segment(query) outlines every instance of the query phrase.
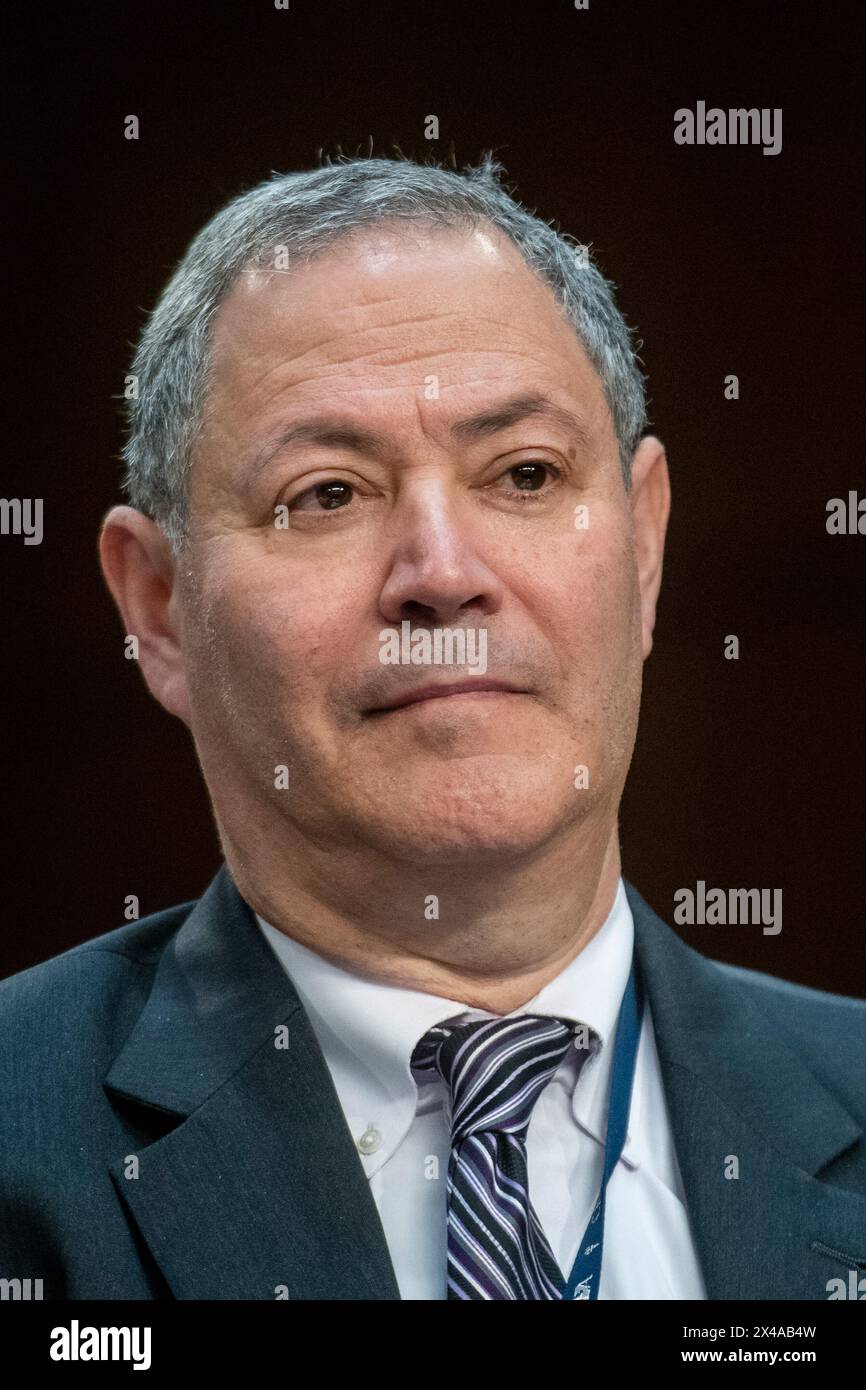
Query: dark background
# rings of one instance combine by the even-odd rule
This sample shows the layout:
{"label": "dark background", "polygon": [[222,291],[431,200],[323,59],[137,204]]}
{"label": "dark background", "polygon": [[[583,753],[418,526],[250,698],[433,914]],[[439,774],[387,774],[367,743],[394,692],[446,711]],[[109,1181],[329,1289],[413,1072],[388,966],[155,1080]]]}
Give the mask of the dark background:
{"label": "dark background", "polygon": [[[277,171],[316,167],[319,153],[402,152],[472,161],[492,146],[522,202],[590,245],[643,343],[652,428],[667,445],[675,495],[654,651],[647,665],[641,728],[622,812],[623,872],[668,921],[676,888],[696,886],[782,888],[783,933],[764,937],[759,926],[679,928],[705,954],[841,993],[866,995],[864,932],[864,537],[826,534],[827,499],[866,489],[855,288],[862,279],[862,54],[854,35],[859,4],[592,2],[582,13],[568,0],[533,5],[330,2],[138,4],[39,6],[8,68],[15,168],[7,185],[17,242],[6,266],[13,297],[2,496],[44,497],[43,545],[0,536],[6,753],[1,976],[121,924],[125,895],[139,895],[142,915],[201,894],[220,859],[207,796],[187,732],[146,693],[137,664],[123,659],[122,628],[97,567],[96,538],[102,514],[120,497],[121,393],[135,335],[192,235],[230,196]],[[701,99],[709,106],[783,107],[783,151],[772,158],[755,146],[677,147],[672,113]],[[124,140],[123,120],[131,112],[142,122],[139,142]],[[723,377],[739,375],[741,400],[724,400]],[[722,658],[726,634],[740,636],[740,661]],[[426,115],[440,117],[440,142],[423,140]]]}

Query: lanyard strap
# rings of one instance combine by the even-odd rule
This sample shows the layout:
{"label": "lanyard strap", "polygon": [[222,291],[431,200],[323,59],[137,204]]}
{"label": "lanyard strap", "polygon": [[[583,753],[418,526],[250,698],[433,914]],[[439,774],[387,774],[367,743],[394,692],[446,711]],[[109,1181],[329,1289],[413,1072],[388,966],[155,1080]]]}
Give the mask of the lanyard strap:
{"label": "lanyard strap", "polygon": [[621,1155],[626,1138],[633,1080],[644,1007],[643,991],[634,957],[622,1001],[616,1031],[610,1090],[604,1171],[600,1192],[562,1296],[563,1300],[592,1300],[598,1298],[603,1250],[605,1203],[608,1181]]}

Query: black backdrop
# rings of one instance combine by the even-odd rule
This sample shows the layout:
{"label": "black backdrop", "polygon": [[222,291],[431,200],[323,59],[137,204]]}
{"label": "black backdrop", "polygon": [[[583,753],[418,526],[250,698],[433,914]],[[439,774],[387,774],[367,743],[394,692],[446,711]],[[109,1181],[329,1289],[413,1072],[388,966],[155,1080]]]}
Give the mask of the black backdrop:
{"label": "black backdrop", "polygon": [[[119,497],[120,395],[133,337],[193,233],[230,196],[278,170],[313,167],[324,152],[436,153],[467,163],[492,146],[522,201],[590,245],[643,343],[652,426],[667,445],[675,491],[655,649],[647,665],[640,732],[622,812],[623,871],[669,921],[676,888],[696,885],[783,888],[783,932],[764,937],[759,926],[679,928],[705,954],[846,994],[866,995],[863,907],[864,660],[863,582],[866,536],[827,535],[827,499],[866,492],[855,288],[861,279],[863,208],[858,203],[863,61],[853,32],[860,5],[591,0],[585,12],[568,0],[528,5],[301,0],[289,3],[116,4],[40,6],[30,15],[8,70],[15,164],[7,184],[16,244],[6,265],[13,296],[2,495],[44,498],[44,542],[0,535],[6,764],[1,976],[121,924],[125,895],[138,894],[143,914],[199,895],[220,860],[208,802],[188,735],[146,693],[136,663],[123,660],[120,624],[98,570],[95,542],[102,514]],[[707,105],[783,109],[783,151],[770,157],[754,146],[679,147],[673,139],[675,109]],[[740,661],[722,659],[726,634],[740,636]],[[725,374],[739,375],[741,399],[723,399]],[[139,115],[140,140],[123,139],[126,115]],[[423,139],[428,114],[440,119],[439,142]]]}

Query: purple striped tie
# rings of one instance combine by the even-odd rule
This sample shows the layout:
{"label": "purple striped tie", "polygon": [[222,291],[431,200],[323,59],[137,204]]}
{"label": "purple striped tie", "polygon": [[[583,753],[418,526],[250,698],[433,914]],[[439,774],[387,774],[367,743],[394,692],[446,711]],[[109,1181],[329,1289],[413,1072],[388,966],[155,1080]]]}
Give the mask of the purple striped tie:
{"label": "purple striped tie", "polygon": [[[575,1037],[575,1024],[550,1017],[526,1015],[471,1022],[460,1025],[446,1023],[430,1028],[413,1051],[412,1066],[422,1072],[438,1072],[450,1089],[452,1118],[451,1149],[447,1181],[448,1217],[448,1300],[534,1300],[562,1298],[565,1281],[529,1198],[526,1147],[526,1136],[534,1103],[560,1065]],[[582,1046],[576,1053],[582,1064],[591,1053]]]}

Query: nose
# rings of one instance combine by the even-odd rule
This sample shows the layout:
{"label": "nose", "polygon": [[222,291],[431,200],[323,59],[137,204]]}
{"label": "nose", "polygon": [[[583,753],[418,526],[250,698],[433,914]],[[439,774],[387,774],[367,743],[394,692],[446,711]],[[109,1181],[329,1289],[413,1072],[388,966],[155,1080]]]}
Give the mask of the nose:
{"label": "nose", "polygon": [[384,620],[393,625],[415,618],[434,626],[486,617],[502,607],[503,585],[480,553],[478,529],[468,511],[467,502],[443,482],[426,480],[396,504],[389,529],[392,547],[388,571],[380,596],[380,610]]}

